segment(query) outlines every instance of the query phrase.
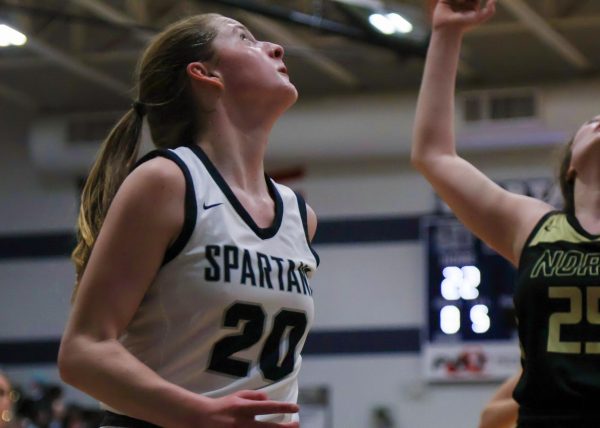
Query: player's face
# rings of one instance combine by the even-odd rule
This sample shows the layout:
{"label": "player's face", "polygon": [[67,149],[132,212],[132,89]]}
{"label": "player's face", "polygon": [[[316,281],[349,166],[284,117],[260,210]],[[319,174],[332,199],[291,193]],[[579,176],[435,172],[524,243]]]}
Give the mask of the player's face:
{"label": "player's face", "polygon": [[572,151],[571,166],[579,173],[585,168],[598,168],[597,163],[600,158],[600,115],[584,123],[577,132],[573,140]]}
{"label": "player's face", "polygon": [[213,43],[216,55],[214,70],[219,74],[229,97],[241,100],[252,100],[267,103],[274,101],[285,109],[292,105],[296,100],[298,95],[295,87],[290,81],[287,69],[283,61],[284,51],[282,47],[273,43],[257,40],[247,28],[235,20],[223,17],[216,23],[218,34]]}

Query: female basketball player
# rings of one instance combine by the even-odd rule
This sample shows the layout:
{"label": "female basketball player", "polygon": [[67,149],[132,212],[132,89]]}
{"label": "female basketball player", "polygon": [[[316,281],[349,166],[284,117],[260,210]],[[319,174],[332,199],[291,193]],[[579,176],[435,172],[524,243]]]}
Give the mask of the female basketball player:
{"label": "female basketball player", "polygon": [[[297,377],[301,362],[300,352],[313,319],[312,291],[308,282],[319,260],[308,244],[316,229],[316,217],[299,196],[265,176],[263,161],[271,128],[279,116],[297,100],[297,93],[288,76],[281,46],[257,40],[243,25],[231,19],[212,14],[192,17],[172,25],[154,39],[141,59],[138,72],[138,96],[134,104],[108,136],[84,188],[79,219],[79,243],[73,255],[79,277],[73,307],[60,348],[59,365],[63,379],[100,400],[107,410],[103,426],[132,427],[297,427]],[[134,170],[144,116],[148,122],[154,144],[161,149],[145,156]]]}
{"label": "female basketball player", "polygon": [[561,184],[565,198],[564,212],[557,212],[544,202],[505,191],[456,154],[453,130],[453,108],[456,72],[462,36],[468,28],[482,23],[494,14],[495,0],[489,0],[485,6],[474,0],[455,1],[445,0],[437,4],[433,17],[433,30],[416,115],[412,156],[414,164],[467,227],[494,249],[519,268],[515,296],[519,335],[523,351],[523,373],[515,389],[514,397],[519,404],[518,427],[600,427],[600,409],[596,403],[600,393],[600,287],[598,281],[600,266],[600,116],[588,121],[578,131],[568,147],[561,173]]}

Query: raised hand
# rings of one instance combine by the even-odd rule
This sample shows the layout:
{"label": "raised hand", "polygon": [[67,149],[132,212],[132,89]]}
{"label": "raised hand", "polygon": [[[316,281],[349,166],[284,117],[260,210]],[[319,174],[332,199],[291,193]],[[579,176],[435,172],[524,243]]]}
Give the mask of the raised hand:
{"label": "raised hand", "polygon": [[206,428],[299,428],[299,422],[281,423],[255,421],[255,416],[261,415],[297,413],[299,409],[298,405],[291,403],[273,401],[269,400],[266,394],[258,391],[240,391],[233,394],[220,398],[211,400],[203,411],[202,419],[193,424],[194,426]]}
{"label": "raised hand", "polygon": [[453,28],[461,31],[465,31],[486,21],[494,15],[496,0],[486,0],[483,6],[481,0],[439,0],[434,10],[432,21],[432,28],[435,30],[445,28]]}

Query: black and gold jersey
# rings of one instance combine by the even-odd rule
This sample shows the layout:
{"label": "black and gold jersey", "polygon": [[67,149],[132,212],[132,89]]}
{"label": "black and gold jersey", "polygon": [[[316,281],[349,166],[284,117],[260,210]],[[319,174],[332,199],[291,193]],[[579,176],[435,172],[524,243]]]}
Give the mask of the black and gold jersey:
{"label": "black and gold jersey", "polygon": [[520,405],[519,427],[591,427],[600,420],[600,280],[600,236],[594,236],[585,231],[574,216],[559,212],[551,212],[541,219],[526,242],[520,258],[515,295],[515,303],[522,354],[523,374],[515,390],[514,396]]}

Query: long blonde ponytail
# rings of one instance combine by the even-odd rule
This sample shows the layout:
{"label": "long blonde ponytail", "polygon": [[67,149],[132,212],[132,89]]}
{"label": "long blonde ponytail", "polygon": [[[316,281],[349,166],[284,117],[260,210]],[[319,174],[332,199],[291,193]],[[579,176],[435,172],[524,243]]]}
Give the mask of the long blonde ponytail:
{"label": "long blonde ponytail", "polygon": [[83,189],[81,197],[81,202],[77,225],[77,245],[71,255],[76,268],[77,280],[73,296],[75,296],[79,282],[87,264],[91,251],[107,213],[109,207],[119,187],[131,170],[138,156],[143,118],[132,109],[119,120],[102,145],[96,160],[92,167]]}
{"label": "long blonde ponytail", "polygon": [[135,106],[143,106],[143,110],[132,107],[120,120],[108,135],[101,148],[83,189],[78,220],[77,245],[72,254],[72,259],[76,267],[77,279],[72,299],[76,296],[78,286],[111,203],[121,184],[134,167],[138,156],[144,114],[147,119],[154,146],[161,148],[171,148],[191,143],[204,128],[206,120],[197,107],[186,70],[188,64],[197,61],[208,61],[213,57],[212,42],[216,36],[215,21],[222,16],[215,14],[205,14],[184,19],[171,25],[155,37],[146,49],[137,67],[136,80],[139,94]]}

